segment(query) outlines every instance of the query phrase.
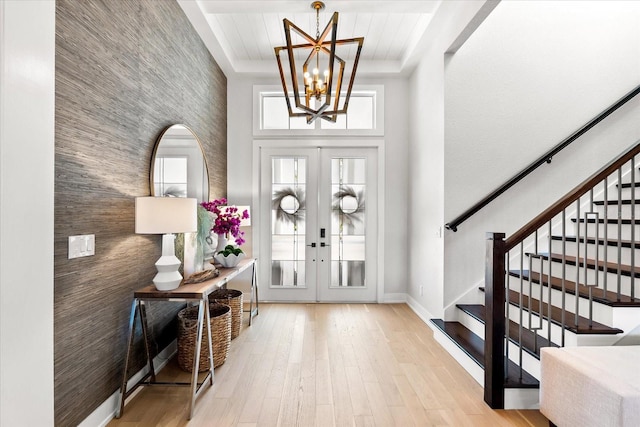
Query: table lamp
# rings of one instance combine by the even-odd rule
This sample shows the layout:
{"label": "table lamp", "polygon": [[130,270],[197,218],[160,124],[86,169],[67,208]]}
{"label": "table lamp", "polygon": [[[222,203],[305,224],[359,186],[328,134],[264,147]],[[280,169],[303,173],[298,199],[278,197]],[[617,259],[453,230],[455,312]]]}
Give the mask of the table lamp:
{"label": "table lamp", "polygon": [[181,262],[175,255],[175,233],[195,232],[197,228],[197,200],[193,198],[165,197],[136,197],[135,202],[135,233],[140,234],[163,234],[162,245],[162,255],[155,264],[158,272],[152,281],[157,289],[162,291],[176,289],[180,284],[183,276],[178,272]]}

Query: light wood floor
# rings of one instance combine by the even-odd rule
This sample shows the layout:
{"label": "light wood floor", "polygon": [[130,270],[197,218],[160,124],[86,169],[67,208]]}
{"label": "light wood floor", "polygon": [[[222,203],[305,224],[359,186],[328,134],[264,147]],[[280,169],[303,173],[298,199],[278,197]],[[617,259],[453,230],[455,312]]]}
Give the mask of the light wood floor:
{"label": "light wood floor", "polygon": [[[233,340],[227,362],[215,370],[215,383],[197,399],[193,420],[187,422],[188,387],[146,387],[128,403],[121,419],[111,421],[110,426],[377,426],[547,426],[547,420],[537,411],[493,411],[483,401],[481,388],[433,339],[431,330],[404,304],[383,305],[369,304],[260,304],[260,314],[249,328],[245,325],[239,337]],[[164,379],[179,377],[188,382],[188,377],[172,361],[163,371]]]}

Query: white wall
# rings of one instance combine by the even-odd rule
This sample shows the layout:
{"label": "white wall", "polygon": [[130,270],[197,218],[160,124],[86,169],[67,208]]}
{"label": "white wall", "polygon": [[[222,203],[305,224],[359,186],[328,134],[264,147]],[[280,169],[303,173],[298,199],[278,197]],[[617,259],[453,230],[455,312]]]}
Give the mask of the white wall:
{"label": "white wall", "polygon": [[408,220],[410,237],[408,250],[409,260],[409,302],[413,309],[426,320],[431,317],[441,317],[443,313],[444,244],[440,233],[444,220],[444,141],[445,53],[456,39],[465,32],[473,18],[486,7],[485,2],[473,1],[441,2],[424,36],[430,43],[410,80],[411,91],[409,96],[410,114],[409,205]]}
{"label": "white wall", "polygon": [[[404,299],[407,281],[407,233],[406,216],[408,176],[407,160],[408,156],[408,113],[407,108],[408,88],[406,79],[400,78],[373,79],[357,78],[357,84],[364,85],[383,84],[385,88],[385,176],[384,181],[386,198],[385,202],[386,214],[383,229],[385,243],[384,292],[387,300]],[[279,80],[260,79],[248,77],[228,76],[228,135],[227,162],[228,198],[232,203],[250,205],[258,189],[253,185],[256,172],[253,168],[252,150],[254,137],[252,128],[253,100],[253,85],[271,85],[280,86]],[[255,241],[258,232],[257,227],[253,227]],[[375,139],[367,136],[368,140]]]}
{"label": "white wall", "polygon": [[49,426],[54,424],[53,309],[54,108],[55,1],[0,1],[0,314],[0,426]]}
{"label": "white wall", "polygon": [[[592,1],[539,1],[533,2],[503,1],[450,60],[446,68],[446,117],[444,222],[449,221],[510,178],[640,83],[640,2]],[[484,277],[485,233],[489,231],[511,233],[640,138],[640,99],[636,99],[554,158],[553,163],[542,167],[462,225],[457,233],[447,232],[445,242],[444,306],[449,304]]]}

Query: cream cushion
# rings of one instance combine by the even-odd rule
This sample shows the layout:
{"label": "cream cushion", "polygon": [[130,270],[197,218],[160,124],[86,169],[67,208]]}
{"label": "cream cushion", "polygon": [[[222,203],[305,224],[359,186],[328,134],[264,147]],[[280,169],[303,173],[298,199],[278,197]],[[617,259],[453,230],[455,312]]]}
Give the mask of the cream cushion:
{"label": "cream cushion", "polygon": [[582,347],[542,348],[541,356],[540,410],[550,421],[560,427],[577,427],[640,426],[640,346],[608,346],[604,347]]}

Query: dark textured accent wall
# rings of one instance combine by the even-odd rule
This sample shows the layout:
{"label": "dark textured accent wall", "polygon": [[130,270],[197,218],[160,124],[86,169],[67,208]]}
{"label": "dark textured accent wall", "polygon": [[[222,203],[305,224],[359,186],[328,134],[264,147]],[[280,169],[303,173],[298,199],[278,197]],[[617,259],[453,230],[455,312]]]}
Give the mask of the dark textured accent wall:
{"label": "dark textured accent wall", "polygon": [[[187,124],[198,135],[203,144],[210,175],[210,197],[226,195],[226,79],[175,0],[56,0],[55,233],[55,353],[55,425],[66,426],[77,425],[118,389],[122,379],[128,320],[133,290],[150,283],[155,273],[154,263],[161,254],[160,236],[134,235],[134,197],[149,195],[149,171],[154,142],[164,127],[177,123]],[[149,308],[154,350],[161,350],[175,338],[175,315],[178,305],[157,303]],[[67,260],[67,237],[80,234],[95,234],[95,256]],[[142,367],[142,351],[138,344],[135,365],[129,371],[130,376]]]}

